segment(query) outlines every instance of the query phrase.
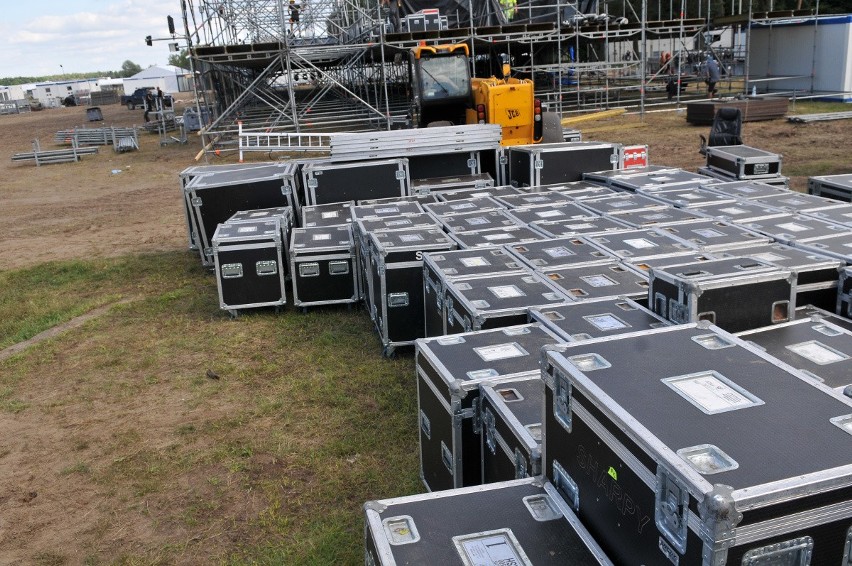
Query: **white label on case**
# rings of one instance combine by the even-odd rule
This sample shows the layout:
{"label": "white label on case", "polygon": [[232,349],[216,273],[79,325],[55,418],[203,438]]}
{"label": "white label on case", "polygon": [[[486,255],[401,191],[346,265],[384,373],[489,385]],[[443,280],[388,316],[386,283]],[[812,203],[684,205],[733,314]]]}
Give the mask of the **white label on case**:
{"label": "white label on case", "polygon": [[612,314],[601,314],[599,315],[590,315],[584,317],[588,322],[597,328],[602,331],[608,331],[626,328],[630,326]]}
{"label": "white label on case", "polygon": [[593,224],[587,223],[581,223],[579,224],[565,224],[564,226],[565,228],[577,230],[578,229],[589,229],[597,227]]}
{"label": "white label on case", "polygon": [[548,198],[544,196],[533,196],[522,199],[526,202],[534,203],[537,202],[545,202],[549,199]]}
{"label": "white label on case", "polygon": [[780,260],[789,259],[785,256],[781,256],[781,255],[769,252],[764,253],[754,254],[748,253],[749,257],[760,259],[767,262],[779,261]]}
{"label": "white label on case", "polygon": [[663,213],[656,213],[652,214],[649,214],[642,216],[644,219],[649,220],[662,220],[667,218],[671,218],[671,215]]}
{"label": "white label on case", "polygon": [[472,538],[457,540],[457,547],[463,559],[463,563],[472,566],[522,566],[531,564],[513,540],[506,534],[498,532],[493,534],[489,533],[483,533]]}
{"label": "white label on case", "polygon": [[624,243],[636,249],[646,249],[650,248],[659,247],[655,243],[643,238],[638,238],[634,239],[630,239],[624,240]]}
{"label": "white label on case", "polygon": [[756,189],[748,187],[741,187],[737,189],[734,189],[740,191],[738,192],[747,193],[752,193],[756,192]]}
{"label": "white label on case", "polygon": [[490,262],[487,261],[487,259],[481,256],[466,258],[461,258],[460,261],[461,264],[466,267],[482,267],[490,265]]}
{"label": "white label on case", "polygon": [[686,194],[678,194],[677,197],[682,199],[689,200],[699,199],[702,197],[699,195],[697,195],[689,193],[684,193]]}
{"label": "white label on case", "polygon": [[524,292],[514,285],[506,285],[502,286],[487,287],[496,297],[501,299],[514,298],[526,296]]}
{"label": "white label on case", "polygon": [[323,233],[319,234],[313,234],[312,236],[312,240],[315,241],[324,241],[329,240],[331,239],[331,235],[326,233]]}
{"label": "white label on case", "polygon": [[491,195],[491,193],[487,191],[483,192],[479,192],[471,193],[471,197],[469,198],[482,198],[487,197]]}
{"label": "white label on case", "polygon": [[536,215],[540,218],[551,218],[555,217],[564,216],[564,212],[557,210],[550,210],[548,211],[537,212]]}
{"label": "white label on case", "polygon": [[421,241],[425,238],[420,234],[400,234],[400,242],[414,242]]}
{"label": "white label on case", "polygon": [[727,207],[725,208],[720,208],[720,211],[730,215],[738,215],[747,213],[748,211],[744,209],[737,207]]}
{"label": "white label on case", "polygon": [[848,359],[849,356],[831,348],[817,341],[810,341],[786,346],[786,348],[816,364],[824,365],[841,361]]}
{"label": "white label on case", "polygon": [[475,208],[475,204],[471,203],[460,203],[458,204],[452,204],[448,207],[453,210],[462,210],[466,209]]}
{"label": "white label on case", "polygon": [[331,211],[329,212],[322,212],[321,214],[321,218],[325,219],[332,218],[337,218],[339,215],[339,211]]}
{"label": "white label on case", "polygon": [[237,228],[237,232],[240,233],[249,233],[258,231],[256,226],[241,226]]}
{"label": "white label on case", "polygon": [[505,359],[520,357],[530,355],[518,343],[503,344],[484,347],[474,348],[474,350],[483,360],[488,362]]}
{"label": "white label on case", "polygon": [[563,246],[556,246],[558,247],[546,248],[543,250],[546,254],[552,258],[559,258],[568,257],[576,255],[575,253]]}
{"label": "white label on case", "polygon": [[790,222],[792,223],[788,223],[778,224],[778,227],[791,232],[800,232],[809,230],[809,227],[799,224]]}
{"label": "white label on case", "polygon": [[500,233],[501,234],[484,235],[483,238],[488,241],[504,240],[513,238],[512,234]]}
{"label": "white label on case", "polygon": [[693,230],[694,233],[705,238],[712,238],[724,236],[724,233],[718,231],[710,228],[702,229]]}
{"label": "white label on case", "polygon": [[701,373],[663,379],[666,384],[706,413],[711,414],[750,407],[762,403],[758,400],[747,395],[745,391],[735,388],[733,383],[714,371],[709,371]]}
{"label": "white label on case", "polygon": [[483,217],[479,216],[481,217],[474,217],[465,219],[466,222],[471,225],[481,225],[488,224],[489,222],[488,218]]}
{"label": "white label on case", "polygon": [[627,200],[623,201],[611,202],[610,205],[613,208],[623,208],[631,206],[636,206],[634,205],[636,204],[629,200]]}
{"label": "white label on case", "polygon": [[608,277],[599,273],[598,275],[586,276],[581,276],[580,278],[592,287],[598,288],[601,287],[614,286],[618,284]]}
{"label": "white label on case", "polygon": [[388,214],[400,212],[398,207],[381,207],[383,208],[378,208],[374,210],[378,214]]}
{"label": "white label on case", "polygon": [[411,225],[412,221],[409,219],[399,219],[401,220],[397,220],[389,221],[385,224],[390,227],[390,226]]}

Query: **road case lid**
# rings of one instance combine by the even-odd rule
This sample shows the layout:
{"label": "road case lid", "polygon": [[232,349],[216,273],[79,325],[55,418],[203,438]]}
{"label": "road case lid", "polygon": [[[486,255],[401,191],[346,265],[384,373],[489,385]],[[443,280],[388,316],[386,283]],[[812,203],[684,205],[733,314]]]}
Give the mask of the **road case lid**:
{"label": "road case lid", "polygon": [[464,249],[447,251],[424,253],[424,263],[430,266],[433,271],[445,278],[453,278],[509,272],[527,271],[512,254],[507,253],[503,247],[479,247],[481,248]]}
{"label": "road case lid", "polygon": [[592,217],[598,215],[593,212],[573,202],[566,196],[566,200],[561,202],[557,201],[550,204],[520,207],[509,210],[508,214],[522,223],[528,224],[533,222],[542,221],[550,221],[580,219]]}
{"label": "road case lid", "polygon": [[214,246],[225,244],[233,244],[261,240],[279,242],[281,241],[281,236],[280,225],[278,221],[268,219],[266,220],[249,221],[231,224],[226,223],[218,225],[212,239]]}
{"label": "road case lid", "polygon": [[364,205],[360,204],[350,207],[352,218],[356,221],[363,218],[371,218],[403,215],[416,214],[424,212],[424,210],[418,201],[395,201],[394,202],[380,203],[369,205]]}
{"label": "road case lid", "polygon": [[552,330],[566,341],[570,342],[645,330],[667,326],[671,323],[627,297],[602,297],[544,307],[535,307],[530,309],[531,319]]}
{"label": "road case lid", "polygon": [[463,248],[489,247],[497,245],[501,245],[522,242],[528,242],[543,239],[543,235],[530,227],[517,225],[493,229],[452,233],[450,236],[454,240]]}
{"label": "road case lid", "polygon": [[353,242],[350,226],[333,226],[331,227],[294,228],[291,234],[291,240],[290,249],[297,254],[300,252],[309,252],[330,251],[351,250]]}
{"label": "road case lid", "polygon": [[732,496],[738,510],[852,485],[852,401],[795,370],[765,352],[707,323],[679,325],[638,333],[589,340],[557,346],[546,354],[551,373],[547,385],[566,379],[572,389],[567,414],[587,414],[591,404],[602,415],[700,499],[717,485],[733,486]]}

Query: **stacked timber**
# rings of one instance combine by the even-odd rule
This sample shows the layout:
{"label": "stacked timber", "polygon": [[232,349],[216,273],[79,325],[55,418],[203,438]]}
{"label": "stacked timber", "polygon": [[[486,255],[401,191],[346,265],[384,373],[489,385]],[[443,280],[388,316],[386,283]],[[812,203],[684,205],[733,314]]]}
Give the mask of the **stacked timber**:
{"label": "stacked timber", "polygon": [[788,99],[783,97],[747,97],[742,99],[733,99],[727,100],[715,99],[691,102],[687,104],[686,119],[689,123],[699,125],[711,125],[717,110],[724,107],[732,107],[741,109],[744,122],[776,119],[784,117],[788,109]]}

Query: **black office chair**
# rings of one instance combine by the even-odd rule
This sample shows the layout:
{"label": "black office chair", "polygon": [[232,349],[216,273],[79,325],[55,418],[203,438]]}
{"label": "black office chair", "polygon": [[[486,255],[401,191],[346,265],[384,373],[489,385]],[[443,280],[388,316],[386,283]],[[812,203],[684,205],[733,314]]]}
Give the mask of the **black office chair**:
{"label": "black office chair", "polygon": [[743,145],[741,134],[742,130],[742,114],[740,108],[728,107],[722,107],[717,110],[714,119],[708,138],[700,134],[701,144],[699,151],[702,155],[706,153],[706,147],[711,146],[718,146]]}

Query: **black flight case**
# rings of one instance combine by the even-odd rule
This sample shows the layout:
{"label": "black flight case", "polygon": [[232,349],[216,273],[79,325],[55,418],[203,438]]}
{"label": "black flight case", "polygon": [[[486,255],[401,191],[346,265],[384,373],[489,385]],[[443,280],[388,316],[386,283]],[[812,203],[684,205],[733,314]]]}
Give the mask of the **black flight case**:
{"label": "black flight case", "polygon": [[542,346],[560,342],[554,334],[537,324],[525,324],[496,329],[417,340],[415,358],[417,377],[421,473],[421,479],[430,491],[477,485],[482,482],[481,463],[479,396],[481,382],[498,383],[521,376],[541,376],[540,363]]}
{"label": "black flight case", "polygon": [[481,434],[482,480],[483,484],[541,475],[541,424],[543,412],[544,385],[539,372],[494,383],[484,382],[480,384],[479,410],[482,430]]}
{"label": "black flight case", "polygon": [[601,297],[541,308],[530,308],[530,317],[532,321],[538,322],[555,333],[566,342],[570,342],[608,336],[657,328],[670,325],[670,323],[628,297]]}
{"label": "black flight case", "polygon": [[852,331],[843,328],[822,317],[816,315],[811,318],[803,318],[768,327],[737,333],[740,338],[753,343],[773,356],[841,393],[852,384]]}
{"label": "black flight case", "polygon": [[447,282],[447,290],[445,298],[447,313],[447,334],[453,334],[491,328],[497,328],[527,322],[529,307],[557,304],[571,299],[544,276],[531,270],[525,273],[493,275],[459,279]]}
{"label": "black flight case", "polygon": [[849,563],[852,520],[852,401],[736,337],[704,322],[553,346],[543,361],[546,382],[543,429],[543,470],[615,563],[653,566],[692,565],[832,565]]}
{"label": "black flight case", "polygon": [[350,304],[358,301],[358,280],[354,255],[354,245],[350,226],[332,226],[334,227],[297,228],[292,231],[290,247],[290,258],[294,305],[302,308],[334,304]]}
{"label": "black flight case", "polygon": [[212,253],[218,288],[220,308],[228,312],[235,317],[240,309],[270,306],[280,307],[286,303],[285,277],[283,263],[281,228],[277,220],[258,221],[233,224],[219,224],[212,238]]}
{"label": "black flight case", "polygon": [[306,191],[307,205],[314,205],[367,199],[404,196],[408,194],[409,186],[408,164],[405,158],[352,162],[321,162],[309,163],[302,168],[303,183]]}
{"label": "black flight case", "polygon": [[597,142],[579,142],[537,144],[507,147],[508,172],[510,183],[518,187],[536,186],[582,180],[585,172],[619,168],[620,144]]}
{"label": "black flight case", "polygon": [[530,566],[587,566],[612,564],[570,510],[561,502],[552,485],[539,478],[527,478],[489,485],[368,502],[365,506],[365,563],[369,566],[425,565]]}
{"label": "black flight case", "polygon": [[788,321],[792,318],[795,305],[796,273],[750,257],[734,257],[657,267],[651,266],[649,270],[649,308],[659,315],[677,324],[706,320],[731,332],[738,332]]}
{"label": "black flight case", "polygon": [[289,242],[294,220],[293,211],[290,206],[244,211],[239,211],[233,215],[228,219],[227,224],[234,224],[259,221],[263,220],[278,221],[281,234],[282,251],[283,261],[281,267],[286,279],[290,278],[289,267]]}
{"label": "black flight case", "polygon": [[846,202],[852,202],[852,174],[840,174],[838,175],[814,176],[808,178],[808,191],[810,195],[820,196]]}
{"label": "black flight case", "polygon": [[212,250],[212,238],[218,224],[223,223],[237,211],[285,206],[293,206],[292,197],[293,166],[283,162],[264,166],[205,173],[195,176],[185,187],[197,223],[199,250],[203,264],[210,267],[213,263]]}
{"label": "black flight case", "polygon": [[439,227],[396,230],[369,233],[370,262],[368,267],[370,274],[366,277],[371,283],[368,306],[382,342],[384,356],[391,356],[398,347],[413,344],[415,339],[425,337],[423,267],[423,254],[430,252],[443,252],[456,249],[456,245]]}
{"label": "black flight case", "polygon": [[423,254],[424,315],[426,337],[442,336],[446,334],[447,323],[446,296],[446,281],[462,278],[505,273],[519,273],[527,271],[513,255],[507,253],[503,247],[489,247],[456,250],[445,252],[432,252]]}

